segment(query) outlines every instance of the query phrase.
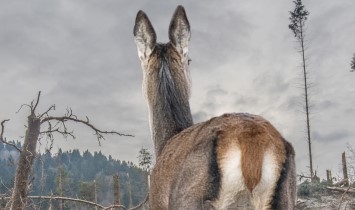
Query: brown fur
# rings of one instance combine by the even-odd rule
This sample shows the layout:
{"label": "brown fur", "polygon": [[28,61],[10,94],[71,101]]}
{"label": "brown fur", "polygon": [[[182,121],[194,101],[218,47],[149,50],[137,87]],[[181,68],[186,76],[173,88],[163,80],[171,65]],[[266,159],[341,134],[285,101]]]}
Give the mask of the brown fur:
{"label": "brown fur", "polygon": [[[190,37],[190,27],[183,6],[178,6],[171,21],[169,33],[170,42],[163,44],[156,43],[156,36],[153,28],[147,16],[142,11],[138,12],[134,33],[143,70],[144,77],[143,90],[147,98],[150,115],[150,123],[156,156],[156,164],[151,174],[149,197],[150,209],[159,210],[174,209],[229,209],[252,208],[268,209],[272,207],[276,209],[293,209],[295,198],[295,169],[293,148],[268,121],[258,116],[247,114],[226,114],[211,119],[205,122],[193,125],[189,103],[190,87],[187,75],[187,48]],[[273,167],[275,172],[265,170],[267,175],[263,176],[263,167]],[[238,170],[235,174],[232,170]],[[240,165],[241,175],[239,171]]]}
{"label": "brown fur", "polygon": [[[168,59],[170,69],[178,90],[182,93],[184,98],[188,99],[190,95],[190,87],[189,83],[186,79],[184,68],[181,63],[181,56],[173,46],[172,43],[167,43],[166,48],[167,52],[165,53],[169,56]],[[153,103],[157,96],[158,92],[154,91],[156,86],[159,82],[158,72],[161,59],[160,54],[159,56],[159,52],[156,47],[149,59],[148,66],[146,70],[148,75],[150,76],[150,80],[149,84],[147,88],[147,96],[148,102]]]}
{"label": "brown fur", "polygon": [[154,142],[156,156],[159,156],[165,144],[173,135],[192,125],[192,117],[188,102],[189,94],[189,83],[187,73],[184,69],[181,63],[181,57],[171,42],[166,44],[157,44],[154,49],[149,58],[147,67],[144,71],[144,77],[150,80],[144,79],[144,90],[148,103],[151,107],[150,111],[151,119],[152,135]]}
{"label": "brown fur", "polygon": [[[195,125],[174,136],[164,149],[161,155],[158,157],[156,165],[152,173],[152,182],[150,196],[150,203],[154,209],[167,209],[173,185],[183,172],[189,163],[191,154],[196,153],[197,148],[204,147],[210,147],[212,136],[218,137],[218,162],[222,162],[225,157],[226,151],[235,146],[239,147],[242,152],[242,166],[243,176],[248,190],[252,191],[260,181],[263,157],[264,152],[269,148],[275,155],[281,171],[281,166],[285,160],[285,142],[281,136],[271,124],[259,116],[243,114],[226,114],[219,117],[212,118],[211,120]],[[181,188],[180,189],[186,197],[193,194],[202,196],[207,178],[207,167],[202,170],[195,171],[196,174],[190,174],[188,177],[182,178],[182,181],[193,185],[186,191]],[[205,157],[200,157],[201,162],[198,166],[200,167],[205,164]],[[196,175],[195,181],[191,183],[192,175]]]}
{"label": "brown fur", "polygon": [[251,193],[261,179],[263,158],[266,150],[270,149],[276,154],[277,160],[281,165],[284,163],[285,149],[284,149],[282,137],[272,125],[261,117],[252,115],[242,115],[238,116],[235,122],[229,120],[234,119],[228,116],[231,116],[227,114],[222,116],[228,117],[224,120],[231,124],[222,133],[218,148],[218,152],[220,160],[224,158],[224,155],[229,148],[236,146],[240,148],[241,152],[241,161],[242,171],[245,183]]}

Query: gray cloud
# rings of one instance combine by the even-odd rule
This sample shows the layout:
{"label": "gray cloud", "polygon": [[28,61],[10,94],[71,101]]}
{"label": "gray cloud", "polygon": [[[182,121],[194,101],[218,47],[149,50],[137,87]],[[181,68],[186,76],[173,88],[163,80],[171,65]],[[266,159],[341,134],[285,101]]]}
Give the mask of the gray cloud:
{"label": "gray cloud", "polygon": [[313,130],[312,135],[315,141],[322,142],[322,143],[335,141],[336,142],[343,141],[343,140],[348,138],[352,136],[352,133],[346,130],[336,130],[328,132],[330,131],[323,133],[319,133],[318,131],[314,131]]}
{"label": "gray cloud", "polygon": [[257,106],[258,100],[257,98],[246,95],[238,95],[236,94],[235,96],[236,100],[235,105],[238,106]]}
{"label": "gray cloud", "polygon": [[227,91],[223,90],[221,87],[217,86],[216,87],[212,87],[207,91],[206,95],[205,100],[202,106],[204,110],[208,111],[210,113],[215,113],[216,110],[222,102],[222,100],[221,99],[228,94]]}
{"label": "gray cloud", "polygon": [[330,99],[326,99],[322,101],[317,104],[316,105],[315,109],[324,110],[332,109],[336,109],[338,106],[337,102],[329,100]]}
{"label": "gray cloud", "polygon": [[202,111],[198,111],[198,112],[192,114],[192,116],[195,124],[196,123],[202,122],[208,120],[208,114],[206,112]]}

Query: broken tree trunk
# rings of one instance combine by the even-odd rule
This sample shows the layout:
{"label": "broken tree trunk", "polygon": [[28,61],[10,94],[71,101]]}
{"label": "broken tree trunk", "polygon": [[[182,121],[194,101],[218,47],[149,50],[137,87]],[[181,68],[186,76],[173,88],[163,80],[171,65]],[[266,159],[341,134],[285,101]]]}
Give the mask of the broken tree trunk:
{"label": "broken tree trunk", "polygon": [[[62,185],[62,171],[60,167],[59,174],[59,181],[58,179],[59,183],[58,182],[59,186],[59,196],[62,197],[63,195],[62,190],[63,192],[62,188],[63,190]],[[63,201],[61,200],[59,200],[59,209],[62,210],[63,210]]]}
{"label": "broken tree trunk", "polygon": [[[120,199],[120,191],[119,176],[118,174],[114,175],[113,176],[113,180],[114,196],[114,203],[115,205],[119,205],[121,204]],[[118,208],[115,209],[118,210]]]}
{"label": "broken tree trunk", "polygon": [[343,152],[342,155],[342,160],[343,176],[344,180],[347,180],[345,184],[345,186],[349,186],[348,176],[347,169],[346,159],[345,152]]}
{"label": "broken tree trunk", "polygon": [[331,175],[331,170],[328,170],[327,168],[326,172],[327,178],[327,183],[330,187],[333,183],[332,174]]}
{"label": "broken tree trunk", "polygon": [[36,148],[37,142],[40,132],[40,118],[36,117],[33,112],[28,118],[28,127],[26,133],[22,151],[21,150],[18,165],[16,171],[14,187],[12,195],[11,203],[11,210],[21,210],[26,209],[27,199],[28,186],[29,182],[29,177],[34,159],[36,154]]}
{"label": "broken tree trunk", "polygon": [[129,196],[129,207],[130,209],[133,205],[132,198],[132,191],[130,179],[129,173],[127,173],[128,188]]}
{"label": "broken tree trunk", "polygon": [[[94,199],[95,203],[98,203],[97,194],[97,184],[95,179],[94,182]],[[95,210],[98,210],[98,208],[96,205]]]}

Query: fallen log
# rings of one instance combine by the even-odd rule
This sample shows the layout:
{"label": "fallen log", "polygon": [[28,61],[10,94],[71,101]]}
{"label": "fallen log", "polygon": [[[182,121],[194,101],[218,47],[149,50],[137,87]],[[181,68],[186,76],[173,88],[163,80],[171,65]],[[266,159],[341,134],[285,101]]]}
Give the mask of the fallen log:
{"label": "fallen log", "polygon": [[325,187],[329,190],[335,191],[339,192],[348,193],[355,193],[355,188],[350,188],[346,187],[348,188],[334,187]]}
{"label": "fallen log", "polygon": [[[64,200],[69,201],[82,203],[94,206],[104,210],[106,210],[114,208],[119,208],[125,210],[135,210],[139,208],[145,204],[148,200],[149,198],[148,194],[143,201],[136,206],[135,206],[131,208],[126,208],[125,206],[121,205],[113,205],[106,207],[97,203],[89,201],[76,198],[65,197],[57,196],[28,196],[29,199],[39,199],[58,200]],[[9,200],[12,198],[10,197],[5,197],[1,196],[0,199],[3,200]]]}
{"label": "fallen log", "polygon": [[347,184],[348,183],[348,179],[344,179],[332,185],[335,186],[338,187],[336,186],[341,186]]}

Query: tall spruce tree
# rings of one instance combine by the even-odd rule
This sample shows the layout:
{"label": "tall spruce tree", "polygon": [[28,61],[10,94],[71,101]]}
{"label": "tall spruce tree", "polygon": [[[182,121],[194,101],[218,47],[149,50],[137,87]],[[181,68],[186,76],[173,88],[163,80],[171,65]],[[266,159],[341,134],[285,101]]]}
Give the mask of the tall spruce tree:
{"label": "tall spruce tree", "polygon": [[291,29],[299,45],[302,58],[302,65],[304,85],[305,106],[304,107],[306,115],[307,138],[308,143],[310,167],[310,176],[313,181],[314,173],[313,168],[312,151],[310,129],[310,112],[309,89],[309,82],[307,76],[308,76],[308,72],[306,68],[307,67],[306,63],[305,48],[305,26],[309,13],[305,8],[301,0],[294,0],[295,7],[293,11],[290,11],[290,18],[289,18],[291,22],[288,27]]}

